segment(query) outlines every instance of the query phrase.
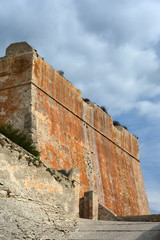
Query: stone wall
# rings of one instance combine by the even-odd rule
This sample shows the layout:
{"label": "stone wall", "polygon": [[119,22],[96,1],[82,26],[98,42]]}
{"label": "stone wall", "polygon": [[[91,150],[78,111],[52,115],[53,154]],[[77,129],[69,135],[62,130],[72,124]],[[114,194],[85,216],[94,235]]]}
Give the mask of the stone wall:
{"label": "stone wall", "polygon": [[133,222],[160,222],[160,214],[151,214],[153,215],[148,215],[132,216],[118,216],[116,217],[116,221],[120,221]]}
{"label": "stone wall", "polygon": [[82,98],[81,92],[72,85],[71,83],[61,76],[50,66],[26,43],[20,43],[9,46],[6,56],[0,60],[0,123],[9,122],[13,123],[19,128],[23,129],[29,133],[32,138],[37,144],[41,153],[42,161],[56,168],[62,168],[69,169],[72,167],[79,169],[80,175],[81,187],[80,194],[82,198],[84,192],[92,190],[98,193],[99,201],[109,209],[118,215],[128,215],[149,214],[149,208],[139,161],[139,151],[138,140],[124,128],[113,126],[112,118],[94,103],[86,103]]}
{"label": "stone wall", "polygon": [[[32,49],[31,46],[25,55],[24,54],[16,55],[16,49],[17,49],[15,45],[15,52],[13,48],[13,53],[9,50],[7,51],[10,56],[6,55],[6,57],[0,59],[0,124],[7,123],[12,123],[15,127],[20,129],[25,130],[30,133],[31,131],[31,125],[33,129],[34,127],[32,123],[31,110],[31,90],[32,68],[32,61],[33,53],[31,53]],[[21,49],[23,44],[20,44]],[[12,50],[12,44],[11,47]]]}
{"label": "stone wall", "polygon": [[70,176],[66,176],[53,169],[48,168],[32,155],[15,144],[2,135],[0,133],[0,239],[4,240],[5,239],[9,240],[16,239],[32,239],[36,240],[49,239],[66,239],[68,232],[73,230],[78,215],[79,191],[79,184],[78,180],[79,174],[76,170],[72,169]]}
{"label": "stone wall", "polygon": [[99,202],[98,207],[98,220],[114,221],[118,220],[117,219],[117,216],[107,208],[101,204]]}

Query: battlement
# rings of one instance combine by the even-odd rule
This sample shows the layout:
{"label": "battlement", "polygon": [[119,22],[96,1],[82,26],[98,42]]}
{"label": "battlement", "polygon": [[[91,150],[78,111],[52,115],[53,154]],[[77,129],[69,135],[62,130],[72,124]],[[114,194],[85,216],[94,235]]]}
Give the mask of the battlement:
{"label": "battlement", "polygon": [[6,57],[0,59],[0,123],[9,123],[14,124],[14,126],[27,132],[37,145],[41,153],[41,160],[52,167],[59,169],[69,169],[73,167],[78,169],[80,173],[81,189],[80,193],[82,198],[84,192],[91,190],[97,192],[101,203],[118,215],[126,215],[149,214],[149,208],[144,186],[140,165],[138,140],[123,127],[115,127],[111,117],[95,104],[83,101],[81,92],[43,60],[33,48],[27,42],[11,44],[6,51]]}

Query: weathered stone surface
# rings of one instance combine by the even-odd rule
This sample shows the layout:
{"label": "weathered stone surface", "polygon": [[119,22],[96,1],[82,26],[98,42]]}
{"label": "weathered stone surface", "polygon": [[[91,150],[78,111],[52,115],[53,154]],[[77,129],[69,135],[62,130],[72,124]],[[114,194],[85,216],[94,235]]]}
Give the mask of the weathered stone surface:
{"label": "weathered stone surface", "polygon": [[75,232],[71,234],[70,233],[69,240],[97,240],[101,239],[108,240],[159,240],[160,238],[160,222],[155,223],[151,223],[147,222],[148,223],[140,222],[121,222],[103,221],[79,219],[79,220],[76,232]]}
{"label": "weathered stone surface", "polygon": [[116,219],[118,221],[135,222],[160,222],[160,214],[151,214],[153,215],[148,215],[132,216],[117,216]]}
{"label": "weathered stone surface", "polygon": [[10,47],[7,47],[6,52],[6,57],[12,57],[17,55],[21,55],[22,54],[32,52],[30,53],[34,52],[34,49],[26,42],[23,42],[19,43],[15,43],[8,46]]}
{"label": "weathered stone surface", "polygon": [[15,126],[28,132],[36,143],[41,153],[43,162],[58,169],[65,169],[76,168],[80,171],[81,191],[81,197],[85,191],[93,190],[98,193],[100,202],[112,211],[118,215],[126,215],[149,214],[149,208],[144,186],[139,159],[139,153],[138,140],[124,128],[113,126],[113,122],[110,116],[104,112],[99,107],[92,103],[87,103],[82,100],[81,92],[38,56],[38,54],[25,43],[20,43],[20,53],[19,55],[18,44],[12,45],[11,52],[8,56],[0,59],[0,123],[9,122],[14,123]]}
{"label": "weathered stone surface", "polygon": [[0,239],[5,240],[26,239],[30,240],[32,239],[36,240],[57,239],[66,239],[69,231],[73,231],[78,213],[78,206],[77,197],[79,188],[77,180],[78,171],[75,174],[75,179],[70,179],[53,169],[49,169],[47,168],[30,154],[0,134],[0,142],[3,141],[3,145],[0,145]]}
{"label": "weathered stone surface", "polygon": [[93,219],[97,220],[98,218],[98,197],[97,193],[96,193],[92,191],[89,191],[84,193],[84,198],[83,213],[83,217],[89,219]]}
{"label": "weathered stone surface", "polygon": [[118,220],[117,219],[117,216],[112,212],[104,206],[103,205],[99,203],[98,206],[98,220],[114,221]]}

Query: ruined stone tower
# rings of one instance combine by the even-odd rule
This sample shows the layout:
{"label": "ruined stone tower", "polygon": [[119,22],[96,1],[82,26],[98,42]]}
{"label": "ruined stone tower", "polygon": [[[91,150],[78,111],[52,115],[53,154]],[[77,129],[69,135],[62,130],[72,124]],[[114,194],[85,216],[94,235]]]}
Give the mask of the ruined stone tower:
{"label": "ruined stone tower", "polygon": [[81,92],[56,71],[40,57],[36,51],[26,42],[12,44],[7,48],[5,57],[0,58],[0,124],[9,123],[13,124],[15,127],[26,131],[37,145],[41,153],[41,160],[57,169],[65,168],[66,169],[73,167],[78,169],[80,173],[81,187],[81,197],[85,191],[92,190],[98,193],[99,201],[112,211],[118,215],[141,215],[150,213],[142,175],[140,165],[138,140],[124,128],[120,126],[115,127],[111,117],[96,105],[93,103],[86,103],[82,98]]}

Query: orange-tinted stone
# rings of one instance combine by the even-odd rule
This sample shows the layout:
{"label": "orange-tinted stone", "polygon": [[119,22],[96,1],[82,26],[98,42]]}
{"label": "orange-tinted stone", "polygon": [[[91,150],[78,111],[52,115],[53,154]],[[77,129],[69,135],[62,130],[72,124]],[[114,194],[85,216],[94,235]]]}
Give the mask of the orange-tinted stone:
{"label": "orange-tinted stone", "polygon": [[[81,191],[81,197],[87,190],[93,190],[97,192],[99,196],[99,201],[104,204],[111,210],[118,215],[136,215],[149,213],[149,208],[144,186],[139,159],[139,151],[138,140],[122,127],[115,128],[110,116],[93,103],[87,103],[82,100],[81,92],[77,89],[68,81],[59,74],[33,51],[33,53],[24,53],[23,55],[4,58],[0,59],[0,122],[10,122],[30,133],[30,135],[37,144],[41,153],[42,160],[55,168],[61,168],[70,169],[71,167],[76,168],[80,171]],[[30,119],[26,124],[26,118]]]}

